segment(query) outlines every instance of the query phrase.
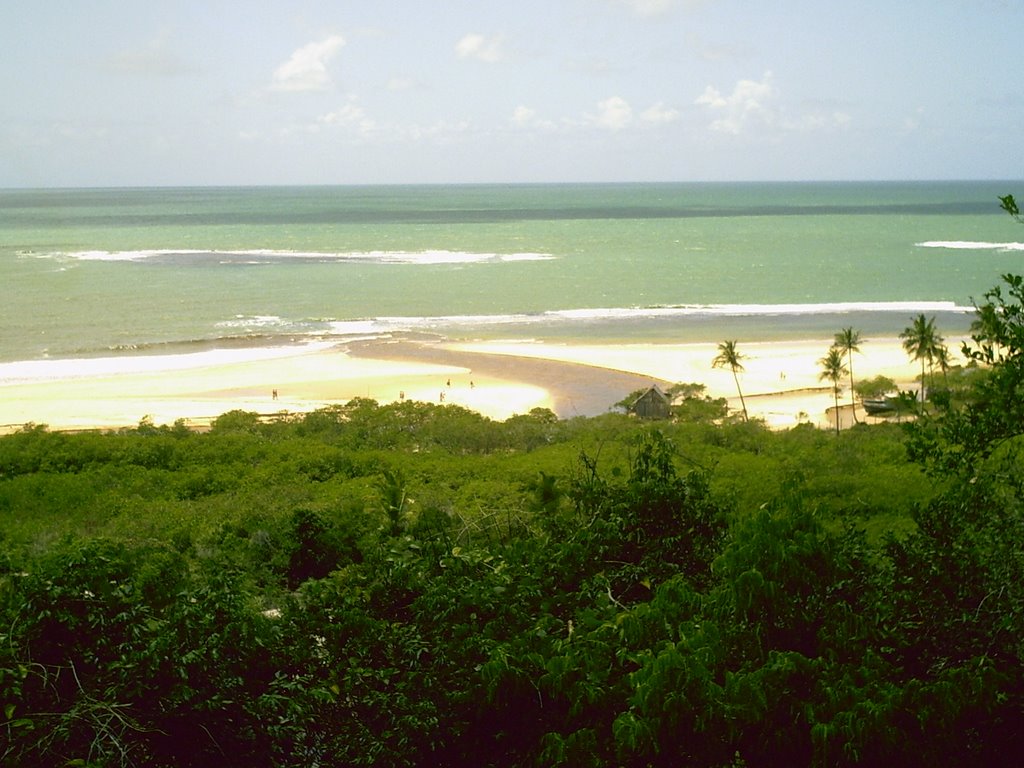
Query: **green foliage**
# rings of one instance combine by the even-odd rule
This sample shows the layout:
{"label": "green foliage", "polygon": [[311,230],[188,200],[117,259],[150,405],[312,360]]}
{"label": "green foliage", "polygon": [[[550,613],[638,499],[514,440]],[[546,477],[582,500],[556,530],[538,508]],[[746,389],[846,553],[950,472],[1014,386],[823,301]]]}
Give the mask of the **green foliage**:
{"label": "green foliage", "polygon": [[1010,195],[1000,196],[999,199],[1001,204],[1001,208],[1007,213],[1019,221],[1021,220],[1020,210],[1015,200],[1014,196]]}
{"label": "green foliage", "polygon": [[255,413],[238,410],[234,410],[221,415],[214,420],[211,425],[211,431],[218,433],[224,432],[228,433],[233,432],[255,432],[260,423],[260,416]]}
{"label": "green foliage", "polygon": [[673,398],[680,398],[684,400],[705,398],[706,394],[706,386],[701,383],[688,382],[690,383],[677,383],[673,385],[667,390],[666,394]]}
{"label": "green foliage", "polygon": [[19,725],[9,724],[6,760],[14,764],[61,765],[80,760],[83,764],[196,764],[231,749],[238,760],[261,760],[257,725],[244,712],[244,701],[259,691],[268,672],[260,650],[271,639],[236,580],[214,572],[195,579],[188,577],[176,553],[130,549],[122,544],[98,540],[80,545],[69,543],[36,562],[32,571],[17,581],[16,601],[9,606],[12,632],[4,640],[6,656],[0,663],[5,672],[15,670],[16,685],[3,689],[7,711],[20,714]]}
{"label": "green foliage", "polygon": [[701,384],[689,383],[681,383],[672,386],[667,393],[673,401],[672,415],[679,422],[720,422],[725,419],[728,413],[728,406],[726,398],[712,398],[705,395],[705,386]]}
{"label": "green foliage", "polygon": [[935,471],[970,473],[999,446],[1024,432],[1024,277],[1008,274],[1003,277],[1006,290],[998,286],[985,293],[985,303],[976,305],[977,317],[972,326],[971,341],[963,346],[963,355],[984,371],[984,375],[972,377],[960,392],[959,403],[945,398],[939,411],[911,426],[911,455]]}
{"label": "green foliage", "polygon": [[560,426],[558,418],[551,410],[543,408],[535,408],[525,415],[514,415],[505,421],[503,427],[508,445],[517,446],[522,450],[531,451],[550,444],[557,440],[560,432]]}
{"label": "green foliage", "polygon": [[925,363],[930,368],[938,361],[946,359],[947,353],[942,338],[935,325],[935,318],[926,319],[925,315],[921,314],[912,320],[912,325],[904,329],[900,336],[903,341],[903,347],[913,360],[921,362],[921,403],[925,403],[926,383]]}
{"label": "green foliage", "polygon": [[343,532],[333,531],[315,511],[301,507],[293,512],[290,523],[290,533],[288,546],[290,550],[287,571],[287,583],[293,588],[310,579],[324,578],[332,571],[344,564],[358,560],[361,556],[351,536],[353,532],[348,530],[349,535],[345,541]]}
{"label": "green foliage", "polygon": [[863,399],[869,399],[878,398],[896,391],[896,384],[894,380],[888,377],[882,375],[878,375],[870,379],[864,380],[857,382],[853,389],[856,394]]}
{"label": "green foliage", "polygon": [[380,505],[388,521],[387,536],[399,536],[404,528],[404,519],[407,500],[407,490],[404,475],[400,470],[394,470],[385,466],[381,471],[381,476],[377,483],[377,488],[380,498]]}
{"label": "green foliage", "polygon": [[647,391],[647,388],[642,388],[631,391],[626,397],[615,403],[613,407],[626,411],[635,403],[637,399]]}

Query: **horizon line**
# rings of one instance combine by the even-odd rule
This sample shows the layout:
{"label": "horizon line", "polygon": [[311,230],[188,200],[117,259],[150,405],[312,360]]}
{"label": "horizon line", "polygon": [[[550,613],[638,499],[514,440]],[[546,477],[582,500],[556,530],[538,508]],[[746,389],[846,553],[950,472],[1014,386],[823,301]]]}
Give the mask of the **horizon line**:
{"label": "horizon line", "polygon": [[876,184],[1024,184],[1024,178],[980,178],[860,178],[780,179],[740,179],[724,180],[708,179],[686,180],[524,181],[442,181],[396,182],[321,182],[309,183],[291,182],[269,183],[207,183],[185,184],[179,183],[28,186],[0,186],[0,193],[18,192],[79,191],[220,189],[288,189],[311,188],[352,188],[479,187],[600,186],[754,185]]}

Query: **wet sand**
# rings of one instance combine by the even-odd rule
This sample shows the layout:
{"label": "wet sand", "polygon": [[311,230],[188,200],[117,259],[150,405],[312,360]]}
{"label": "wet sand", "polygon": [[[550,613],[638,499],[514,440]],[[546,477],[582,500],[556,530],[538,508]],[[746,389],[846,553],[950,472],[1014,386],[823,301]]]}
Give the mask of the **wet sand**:
{"label": "wet sand", "polygon": [[577,416],[595,416],[606,412],[632,392],[655,384],[667,389],[673,382],[657,377],[562,360],[504,353],[498,354],[483,349],[475,350],[444,343],[395,340],[359,342],[346,345],[351,356],[457,367],[461,372],[452,379],[452,385],[463,389],[473,382],[475,390],[482,380],[491,380],[527,382],[546,391],[550,402],[546,406],[562,418]]}

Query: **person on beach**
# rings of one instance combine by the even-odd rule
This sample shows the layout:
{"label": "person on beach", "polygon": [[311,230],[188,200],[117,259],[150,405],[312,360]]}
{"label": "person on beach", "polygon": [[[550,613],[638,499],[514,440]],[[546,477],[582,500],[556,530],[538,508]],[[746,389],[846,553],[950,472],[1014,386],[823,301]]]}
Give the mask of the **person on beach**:
{"label": "person on beach", "polygon": [[276,401],[278,398],[278,391],[276,388],[272,390],[272,399]]}

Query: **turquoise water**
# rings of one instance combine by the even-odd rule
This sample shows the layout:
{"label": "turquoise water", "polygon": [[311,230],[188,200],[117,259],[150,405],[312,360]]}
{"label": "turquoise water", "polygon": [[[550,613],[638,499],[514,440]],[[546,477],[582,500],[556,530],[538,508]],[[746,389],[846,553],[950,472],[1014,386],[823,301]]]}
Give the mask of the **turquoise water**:
{"label": "turquoise water", "polygon": [[999,210],[997,196],[1020,191],[1019,182],[666,184],[148,189],[0,191],[0,362],[99,354],[127,350],[179,350],[201,345],[268,344],[307,338],[334,338],[409,330],[463,337],[610,340],[700,340],[820,337],[849,324],[871,333],[898,333],[919,310],[937,315],[939,328],[952,332],[967,328],[971,300],[999,282],[1001,273],[1022,271],[1024,230]]}

